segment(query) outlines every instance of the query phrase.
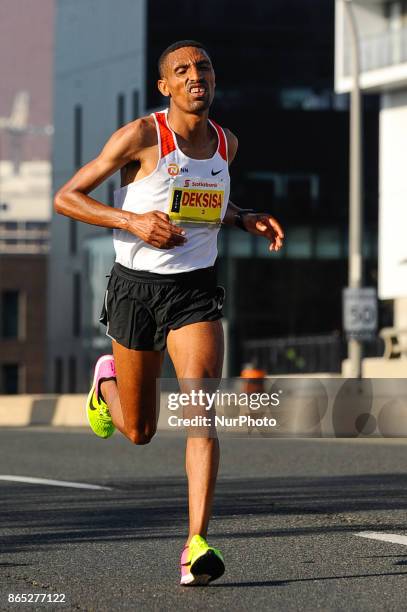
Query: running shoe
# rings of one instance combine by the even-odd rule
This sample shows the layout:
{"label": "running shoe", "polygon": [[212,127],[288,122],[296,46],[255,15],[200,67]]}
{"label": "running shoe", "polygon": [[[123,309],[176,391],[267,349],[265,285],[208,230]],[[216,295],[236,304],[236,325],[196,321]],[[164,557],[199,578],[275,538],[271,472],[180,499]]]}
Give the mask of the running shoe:
{"label": "running shoe", "polygon": [[108,438],[114,433],[115,429],[108,407],[101,393],[100,387],[102,382],[106,380],[116,380],[116,373],[113,355],[103,355],[98,360],[95,367],[93,383],[87,398],[86,409],[88,422],[94,433],[101,438]]}
{"label": "running shoe", "polygon": [[219,550],[213,547],[210,547],[205,539],[199,535],[194,535],[188,546],[184,547],[181,557],[181,580],[180,584],[186,586],[194,586],[199,585],[204,586],[223,575],[225,569],[223,556]]}

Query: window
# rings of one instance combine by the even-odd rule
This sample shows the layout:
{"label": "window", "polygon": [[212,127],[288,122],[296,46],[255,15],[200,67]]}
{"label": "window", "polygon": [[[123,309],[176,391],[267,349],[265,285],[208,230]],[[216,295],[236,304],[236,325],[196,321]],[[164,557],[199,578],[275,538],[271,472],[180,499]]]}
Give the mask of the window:
{"label": "window", "polygon": [[[110,180],[109,180],[107,184],[107,202],[109,206],[114,206],[114,195],[115,185],[114,181]],[[110,232],[110,228],[108,228],[109,230]]]}
{"label": "window", "polygon": [[72,329],[74,337],[79,337],[81,329],[81,280],[80,273],[75,272],[73,276],[73,302],[72,306],[73,310]]}
{"label": "window", "polygon": [[403,9],[401,0],[388,0],[384,5],[384,13],[387,19],[390,20],[389,25],[391,28],[394,23],[394,20],[398,20],[401,14]]}
{"label": "window", "polygon": [[74,108],[74,166],[76,170],[82,166],[82,106],[77,104]]}
{"label": "window", "polygon": [[138,90],[133,90],[132,99],[132,114],[133,120],[137,119],[138,118],[140,114],[139,105],[139,94]]}
{"label": "window", "polygon": [[228,254],[234,257],[249,257],[253,256],[254,246],[253,238],[251,234],[233,230],[229,232],[228,241]]}
{"label": "window", "polygon": [[76,389],[76,359],[73,355],[69,357],[68,366],[68,392],[71,393],[75,393]]}
{"label": "window", "polygon": [[35,222],[27,221],[26,224],[26,229],[29,230],[40,230],[45,229],[47,228],[47,224],[43,222]]}
{"label": "window", "polygon": [[302,219],[306,214],[310,214],[311,210],[311,185],[308,177],[299,177],[297,178],[290,178],[287,182],[287,194],[289,210],[290,213],[297,218]]}
{"label": "window", "polygon": [[[82,165],[82,106],[77,104],[74,108],[74,143],[73,160],[75,169],[79,169]],[[77,222],[70,218],[69,223],[69,249],[71,254],[75,254],[77,251]]]}
{"label": "window", "polygon": [[62,358],[58,357],[56,357],[54,361],[54,392],[57,393],[62,393],[63,387],[63,365]]}
{"label": "window", "polygon": [[73,219],[69,219],[69,249],[71,254],[76,254],[77,252],[77,222]]}
{"label": "window", "polygon": [[121,93],[120,93],[117,98],[117,127],[119,128],[123,126],[125,122],[125,95]]}
{"label": "window", "polygon": [[286,256],[292,258],[297,258],[306,259],[312,257],[312,240],[311,227],[292,227],[288,233],[284,251],[283,251]]}
{"label": "window", "polygon": [[1,385],[2,393],[7,394],[17,394],[19,391],[19,371],[20,369],[18,364],[3,364],[2,367]]}
{"label": "window", "polygon": [[340,258],[342,255],[342,238],[340,229],[335,227],[329,227],[325,228],[318,228],[317,232],[316,251],[316,255],[318,258],[325,259]]}
{"label": "window", "polygon": [[1,307],[1,334],[3,338],[19,338],[19,314],[20,316],[19,307],[19,292],[15,290],[8,290],[2,292]]}

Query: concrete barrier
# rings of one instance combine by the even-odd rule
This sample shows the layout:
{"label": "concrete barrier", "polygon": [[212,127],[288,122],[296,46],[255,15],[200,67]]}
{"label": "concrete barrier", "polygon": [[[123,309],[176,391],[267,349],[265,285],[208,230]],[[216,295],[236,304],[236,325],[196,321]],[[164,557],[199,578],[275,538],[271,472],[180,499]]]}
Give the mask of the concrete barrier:
{"label": "concrete barrier", "polygon": [[[337,377],[326,379],[314,380],[303,377],[302,381],[292,382],[287,378],[279,376],[278,387],[282,400],[279,404],[257,412],[238,405],[217,406],[217,415],[226,417],[218,427],[219,434],[223,432],[277,436],[314,437],[407,436],[407,378],[361,379],[344,379]],[[57,427],[88,427],[85,407],[86,394],[66,395],[26,395],[0,396],[0,427],[52,426]],[[157,431],[184,432],[183,423],[173,426],[174,419],[169,419],[169,415],[184,416],[181,407],[176,413],[169,410],[168,391],[162,391],[160,397],[160,412]],[[253,431],[253,425],[237,423],[233,417],[242,416],[265,417],[264,425],[256,423]],[[275,420],[276,429],[271,425],[270,419]]]}
{"label": "concrete barrier", "polygon": [[[82,427],[89,427],[85,410],[87,394],[63,394],[61,395],[0,395],[0,427],[37,426]],[[161,409],[158,429],[169,429],[166,411]],[[165,406],[165,396],[163,402]]]}
{"label": "concrete barrier", "polygon": [[73,395],[0,395],[0,426],[35,426],[44,425],[59,426],[83,426],[87,425],[85,406],[86,400],[86,395],[78,394]]}
{"label": "concrete barrier", "polygon": [[[376,357],[372,358],[364,358],[362,361],[362,376],[365,378],[407,378],[407,359],[399,358],[391,359],[387,359],[380,357]],[[345,359],[342,363],[342,376],[345,378],[349,377],[351,373],[351,365],[349,360]]]}
{"label": "concrete barrier", "polygon": [[36,396],[24,395],[20,395],[6,396],[0,396],[0,426],[26,426],[30,424],[33,404]]}

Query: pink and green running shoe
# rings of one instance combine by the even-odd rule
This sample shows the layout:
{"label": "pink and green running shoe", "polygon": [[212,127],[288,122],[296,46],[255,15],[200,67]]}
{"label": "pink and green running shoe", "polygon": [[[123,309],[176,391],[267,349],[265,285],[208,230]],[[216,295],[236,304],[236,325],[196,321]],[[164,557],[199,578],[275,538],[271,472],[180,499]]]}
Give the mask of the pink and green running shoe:
{"label": "pink and green running shoe", "polygon": [[95,367],[94,377],[92,386],[87,398],[86,409],[88,422],[94,433],[101,438],[108,438],[114,433],[115,429],[108,407],[102,396],[100,388],[101,383],[106,380],[116,380],[116,373],[113,355],[103,355],[98,360]]}
{"label": "pink and green running shoe", "polygon": [[181,557],[181,579],[180,584],[184,586],[204,586],[223,575],[225,568],[223,556],[219,550],[213,547],[210,547],[205,539],[199,535],[194,535],[188,546],[184,547]]}

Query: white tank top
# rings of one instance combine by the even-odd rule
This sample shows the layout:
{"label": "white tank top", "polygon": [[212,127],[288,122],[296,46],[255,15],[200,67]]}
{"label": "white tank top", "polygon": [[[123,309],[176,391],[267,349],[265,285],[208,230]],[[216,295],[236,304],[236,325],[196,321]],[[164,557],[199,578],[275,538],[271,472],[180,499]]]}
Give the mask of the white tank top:
{"label": "white tank top", "polygon": [[[187,157],[178,146],[175,134],[170,128],[167,119],[167,111],[153,113],[157,131],[159,158],[155,169],[150,175],[114,191],[114,207],[137,213],[144,213],[156,210],[169,213],[170,207],[173,216],[182,226],[186,233],[187,242],[183,245],[168,249],[159,249],[148,244],[136,236],[123,230],[114,229],[113,238],[116,255],[116,261],[127,268],[165,274],[179,273],[213,266],[217,256],[217,237],[220,227],[220,222],[225,215],[230,193],[230,179],[228,165],[227,142],[224,130],[213,121],[209,120],[210,125],[216,130],[218,137],[218,146],[214,155],[209,159],[200,160]],[[213,222],[204,223],[186,222],[183,214],[190,215],[195,219],[206,218]],[[182,209],[178,208],[182,201]]]}

